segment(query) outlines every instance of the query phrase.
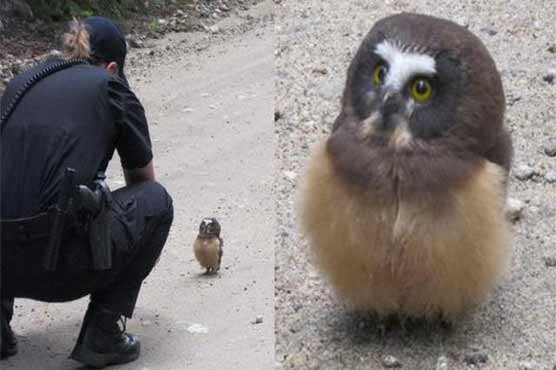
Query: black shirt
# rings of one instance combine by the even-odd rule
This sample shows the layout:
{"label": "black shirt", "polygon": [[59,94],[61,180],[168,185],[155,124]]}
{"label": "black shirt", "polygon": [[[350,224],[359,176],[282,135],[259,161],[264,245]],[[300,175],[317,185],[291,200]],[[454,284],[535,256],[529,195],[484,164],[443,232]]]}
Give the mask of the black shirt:
{"label": "black shirt", "polygon": [[[98,67],[90,65],[78,65],[55,73],[38,82],[25,96],[5,125],[1,138],[1,209],[0,218],[9,219],[31,216],[45,210],[56,201],[58,187],[67,166],[76,169],[78,184],[89,184],[99,171],[104,171],[117,149],[124,170],[144,167],[152,158],[151,141],[143,107],[135,95],[122,80]],[[50,60],[19,75],[10,82],[0,103],[0,109],[5,110],[7,105],[25,82],[38,71],[57,60]]]}

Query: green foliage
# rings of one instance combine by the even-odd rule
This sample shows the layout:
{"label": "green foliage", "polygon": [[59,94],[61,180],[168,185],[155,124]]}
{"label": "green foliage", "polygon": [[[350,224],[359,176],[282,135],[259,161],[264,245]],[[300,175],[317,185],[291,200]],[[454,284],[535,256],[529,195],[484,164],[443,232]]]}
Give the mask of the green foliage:
{"label": "green foliage", "polygon": [[35,15],[48,21],[62,21],[77,17],[79,18],[94,15],[101,15],[119,19],[123,18],[131,11],[137,12],[143,10],[142,1],[130,0],[27,0]]}

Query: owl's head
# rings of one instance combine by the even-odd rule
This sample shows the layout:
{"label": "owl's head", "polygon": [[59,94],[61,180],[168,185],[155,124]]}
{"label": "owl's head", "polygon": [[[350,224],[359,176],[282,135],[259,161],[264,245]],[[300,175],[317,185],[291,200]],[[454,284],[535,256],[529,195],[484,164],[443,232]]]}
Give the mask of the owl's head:
{"label": "owl's head", "polygon": [[215,237],[220,237],[221,227],[218,221],[214,218],[206,218],[204,219],[203,219],[199,227],[199,236],[204,238]]}
{"label": "owl's head", "polygon": [[334,125],[333,132],[329,142],[329,149],[351,177],[362,179],[375,176],[381,164],[389,169],[394,165],[393,161],[397,158],[400,168],[418,165],[410,161],[425,161],[453,156],[463,161],[482,156],[491,149],[503,124],[505,102],[501,79],[493,60],[482,42],[467,29],[450,21],[425,15],[404,13],[385,18],[377,22],[365,38],[350,65],[342,102],[342,110]]}

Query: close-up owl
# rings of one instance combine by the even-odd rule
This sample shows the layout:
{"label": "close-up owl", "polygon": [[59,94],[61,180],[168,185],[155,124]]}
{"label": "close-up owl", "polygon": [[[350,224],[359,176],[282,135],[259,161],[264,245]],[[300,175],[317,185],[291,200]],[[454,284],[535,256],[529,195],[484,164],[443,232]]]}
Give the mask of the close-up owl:
{"label": "close-up owl", "polygon": [[505,100],[501,78],[494,61],[480,39],[465,28],[450,21],[418,14],[403,13],[383,18],[374,25],[361,44],[349,67],[340,111],[329,137],[313,149],[303,181],[300,206],[302,228],[318,265],[342,299],[353,308],[383,315],[398,314],[414,317],[454,319],[486,299],[507,272],[511,254],[511,230],[504,214],[508,177],[512,161],[512,140],[504,124]]}

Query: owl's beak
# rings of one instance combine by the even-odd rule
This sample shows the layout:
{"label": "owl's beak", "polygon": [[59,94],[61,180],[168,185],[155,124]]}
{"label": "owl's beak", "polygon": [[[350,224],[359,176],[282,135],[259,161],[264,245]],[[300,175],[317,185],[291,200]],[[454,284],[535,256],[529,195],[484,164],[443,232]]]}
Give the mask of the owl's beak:
{"label": "owl's beak", "polygon": [[410,142],[412,137],[409,127],[410,110],[405,102],[403,97],[398,91],[386,90],[380,97],[380,107],[372,113],[370,117],[363,121],[359,127],[358,136],[361,140],[366,140],[373,136],[379,136],[387,138],[387,142],[391,145],[398,147],[404,146]]}
{"label": "owl's beak", "polygon": [[380,108],[381,117],[376,128],[380,131],[386,132],[390,132],[392,131],[401,124],[408,119],[404,100],[401,94],[397,91],[387,90],[382,94],[381,98],[382,104]]}

